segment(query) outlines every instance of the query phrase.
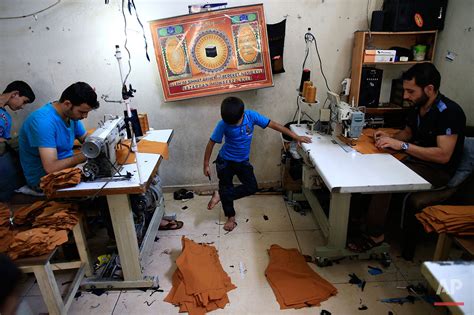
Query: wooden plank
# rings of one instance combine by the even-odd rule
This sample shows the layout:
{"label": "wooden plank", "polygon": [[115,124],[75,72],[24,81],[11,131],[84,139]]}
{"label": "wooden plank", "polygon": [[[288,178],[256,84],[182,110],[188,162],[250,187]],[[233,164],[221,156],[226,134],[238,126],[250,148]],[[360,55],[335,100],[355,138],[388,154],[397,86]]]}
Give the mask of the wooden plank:
{"label": "wooden plank", "polygon": [[135,281],[143,279],[139,258],[139,250],[130,201],[128,195],[108,195],[107,198],[111,218],[120,258],[120,260],[125,280],[130,281]]}
{"label": "wooden plank", "polygon": [[81,285],[81,281],[83,280],[86,269],[86,265],[82,263],[82,265],[78,270],[76,273],[75,277],[73,280],[64,300],[65,307],[65,311],[67,312],[80,285]]}
{"label": "wooden plank", "polygon": [[354,97],[355,104],[358,104],[359,100],[360,88],[361,74],[363,57],[365,44],[365,37],[363,32],[355,32],[353,48],[351,66],[351,87],[349,97],[349,101],[350,103]]}
{"label": "wooden plank", "polygon": [[452,237],[450,236],[446,233],[440,233],[438,237],[438,239],[433,260],[436,261],[447,260],[452,243]]}
{"label": "wooden plank", "polygon": [[[79,269],[82,263],[79,259],[78,261],[65,262],[55,263],[50,263],[52,271],[60,270]],[[19,268],[25,273],[30,273],[34,272],[34,266],[24,266]]]}
{"label": "wooden plank", "polygon": [[34,273],[44,301],[48,309],[50,315],[59,315],[66,314],[66,312],[59,289],[50,265],[49,262],[43,266],[34,266]]}
{"label": "wooden plank", "polygon": [[73,233],[78,252],[81,260],[85,265],[85,272],[88,277],[93,276],[93,269],[91,265],[92,263],[91,257],[87,243],[85,235],[83,223],[83,219],[82,214],[79,218],[79,222],[73,229]]}
{"label": "wooden plank", "polygon": [[42,266],[46,265],[51,258],[56,252],[57,248],[53,249],[50,253],[39,256],[22,258],[15,260],[15,264],[19,267],[21,268],[23,267]]}
{"label": "wooden plank", "polygon": [[110,289],[119,289],[142,288],[147,288],[158,287],[159,282],[158,281],[158,277],[145,276],[142,280],[128,281],[101,280],[87,279],[84,280],[80,288],[87,289],[93,289],[97,288]]}

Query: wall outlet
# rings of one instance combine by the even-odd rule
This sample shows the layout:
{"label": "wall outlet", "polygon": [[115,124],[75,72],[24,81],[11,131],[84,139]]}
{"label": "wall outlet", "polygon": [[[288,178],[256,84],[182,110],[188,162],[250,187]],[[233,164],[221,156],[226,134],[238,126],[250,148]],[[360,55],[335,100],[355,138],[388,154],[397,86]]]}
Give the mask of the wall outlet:
{"label": "wall outlet", "polygon": [[321,109],[320,110],[320,122],[329,122],[330,120],[330,109],[327,109],[323,108]]}

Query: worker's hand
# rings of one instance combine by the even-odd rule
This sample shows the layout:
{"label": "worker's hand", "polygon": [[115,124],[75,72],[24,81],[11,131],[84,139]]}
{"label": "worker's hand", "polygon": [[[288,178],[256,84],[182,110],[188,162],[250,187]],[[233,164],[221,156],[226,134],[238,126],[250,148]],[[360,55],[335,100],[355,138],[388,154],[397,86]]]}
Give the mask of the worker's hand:
{"label": "worker's hand", "polygon": [[373,136],[375,141],[377,141],[379,138],[384,137],[390,137],[390,136],[387,132],[381,131],[375,131]]}
{"label": "worker's hand", "polygon": [[298,145],[301,146],[301,143],[311,143],[312,141],[310,137],[304,136],[299,136],[293,140],[297,141]]}
{"label": "worker's hand", "polygon": [[206,177],[210,177],[210,168],[209,164],[204,164],[203,171],[203,172]]}
{"label": "worker's hand", "polygon": [[402,141],[392,138],[386,136],[382,136],[376,140],[375,145],[378,149],[385,149],[390,148],[396,150],[401,150],[401,147]]}

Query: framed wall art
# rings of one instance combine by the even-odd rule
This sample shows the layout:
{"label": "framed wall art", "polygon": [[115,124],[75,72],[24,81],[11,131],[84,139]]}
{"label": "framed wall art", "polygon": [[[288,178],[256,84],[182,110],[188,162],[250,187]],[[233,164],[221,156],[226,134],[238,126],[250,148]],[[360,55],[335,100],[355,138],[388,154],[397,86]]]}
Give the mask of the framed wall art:
{"label": "framed wall art", "polygon": [[151,21],[150,26],[154,44],[156,58],[165,99],[167,101],[172,101],[232,92],[273,86],[272,75],[263,5],[259,4],[199,13]]}

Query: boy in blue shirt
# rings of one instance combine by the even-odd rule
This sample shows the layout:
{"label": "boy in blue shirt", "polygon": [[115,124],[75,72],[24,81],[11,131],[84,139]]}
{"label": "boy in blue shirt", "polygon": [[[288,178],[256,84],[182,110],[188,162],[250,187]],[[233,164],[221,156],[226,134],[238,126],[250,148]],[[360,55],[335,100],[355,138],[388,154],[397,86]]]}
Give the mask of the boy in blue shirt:
{"label": "boy in blue shirt", "polygon": [[[233,204],[234,200],[253,194],[258,190],[257,183],[253,170],[253,166],[249,162],[250,147],[253,135],[254,127],[256,125],[264,129],[269,127],[286,135],[291,137],[300,144],[301,142],[310,143],[311,139],[309,137],[299,136],[280,124],[275,122],[253,110],[244,110],[244,104],[241,99],[234,97],[229,97],[224,99],[221,105],[221,114],[222,120],[218,122],[210,139],[205,150],[203,171],[205,176],[210,177],[210,169],[209,162],[215,143],[221,143],[225,136],[225,140],[220,150],[217,158],[215,162],[217,173],[219,180],[219,190],[214,193],[208,205],[209,210],[213,208],[221,200],[224,212],[227,217],[227,221],[224,226],[224,230],[231,231],[238,225],[235,219],[235,212]],[[234,187],[233,182],[234,175],[238,177],[242,184],[238,186]]]}
{"label": "boy in blue shirt", "polygon": [[20,149],[20,160],[27,183],[33,190],[40,191],[39,186],[40,180],[44,175],[72,167],[87,160],[82,153],[74,155],[72,149],[75,138],[82,143],[86,135],[86,131],[80,120],[85,119],[90,111],[99,107],[96,94],[93,88],[84,82],[76,82],[64,90],[59,101],[51,102],[47,104],[30,114],[24,123],[20,131],[19,141]]}
{"label": "boy in blue shirt", "polygon": [[17,111],[22,109],[25,104],[32,103],[35,99],[35,95],[31,88],[26,82],[20,81],[14,81],[9,84],[0,96],[0,184],[1,189],[0,194],[0,201],[8,201],[11,197],[14,191],[24,184],[23,176],[21,170],[18,159],[17,149],[17,139],[11,137],[12,118],[10,114],[6,109],[7,106],[12,111]]}

